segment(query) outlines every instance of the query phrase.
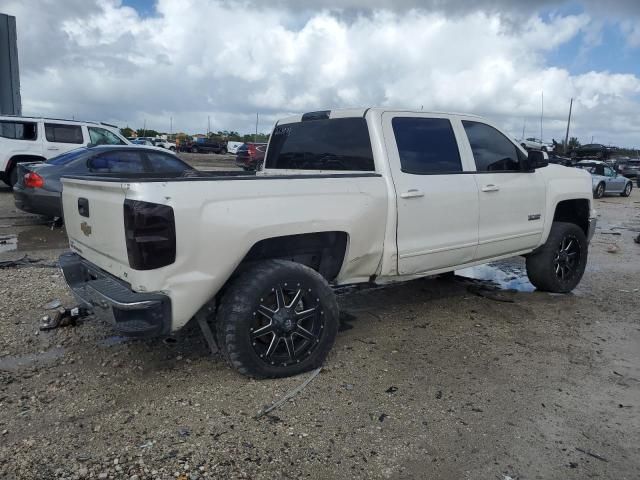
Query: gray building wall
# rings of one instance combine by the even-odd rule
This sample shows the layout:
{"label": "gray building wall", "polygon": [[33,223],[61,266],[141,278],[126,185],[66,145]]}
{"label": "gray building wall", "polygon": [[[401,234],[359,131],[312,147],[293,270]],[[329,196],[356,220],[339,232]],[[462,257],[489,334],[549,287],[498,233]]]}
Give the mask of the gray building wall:
{"label": "gray building wall", "polygon": [[19,77],[18,57],[16,27],[16,17],[0,14],[0,114],[5,114],[22,115],[22,110]]}

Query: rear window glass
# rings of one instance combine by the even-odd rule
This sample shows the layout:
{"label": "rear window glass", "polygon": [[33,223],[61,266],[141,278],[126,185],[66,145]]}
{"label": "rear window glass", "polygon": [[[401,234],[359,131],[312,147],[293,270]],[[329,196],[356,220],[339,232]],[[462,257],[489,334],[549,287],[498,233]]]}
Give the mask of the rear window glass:
{"label": "rear window glass", "polygon": [[345,171],[374,171],[374,161],[368,129],[365,118],[341,118],[304,121],[299,123],[280,125],[275,128],[270,141],[265,166],[271,169],[330,170]]}
{"label": "rear window glass", "polygon": [[193,170],[190,166],[178,158],[170,154],[166,154],[157,152],[145,152],[150,163],[152,173],[153,172],[165,173],[174,172],[182,172],[186,170]]}
{"label": "rear window glass", "polygon": [[101,154],[90,159],[89,164],[90,171],[96,173],[141,173],[145,172],[144,163],[140,152],[128,151],[114,151]]}
{"label": "rear window glass", "polygon": [[450,121],[446,119],[434,118],[398,117],[392,119],[392,125],[398,149],[402,171],[411,174],[437,174],[461,172],[462,166],[457,143]]}
{"label": "rear window glass", "polygon": [[37,139],[37,124],[34,122],[1,121],[0,121],[0,137],[18,140],[28,140],[32,141]]}
{"label": "rear window glass", "polygon": [[67,164],[76,159],[84,155],[88,151],[84,148],[79,148],[54,157],[45,161],[45,163],[53,165],[63,165]]}
{"label": "rear window glass", "polygon": [[57,143],[68,143],[83,144],[83,138],[81,128],[79,125],[69,125],[45,123],[45,134],[47,141]]}

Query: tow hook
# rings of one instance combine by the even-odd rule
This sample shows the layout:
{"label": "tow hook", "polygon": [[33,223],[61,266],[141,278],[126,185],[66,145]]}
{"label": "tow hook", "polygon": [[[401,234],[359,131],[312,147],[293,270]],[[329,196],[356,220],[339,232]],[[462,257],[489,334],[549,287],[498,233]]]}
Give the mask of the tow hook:
{"label": "tow hook", "polygon": [[40,328],[41,331],[46,331],[66,326],[75,326],[79,318],[88,316],[91,312],[86,307],[78,306],[69,308],[59,307],[52,316],[50,315],[46,315],[42,317]]}

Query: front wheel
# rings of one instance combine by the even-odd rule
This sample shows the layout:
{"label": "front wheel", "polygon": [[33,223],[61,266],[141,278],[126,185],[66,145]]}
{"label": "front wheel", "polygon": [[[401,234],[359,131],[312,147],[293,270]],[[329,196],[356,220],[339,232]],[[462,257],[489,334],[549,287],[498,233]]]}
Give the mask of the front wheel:
{"label": "front wheel", "polygon": [[631,195],[632,189],[632,182],[627,182],[627,183],[624,190],[621,194],[621,196],[625,197],[629,197]]}
{"label": "front wheel", "polygon": [[323,363],[335,341],[339,324],[339,309],[333,292],[322,275],[308,267],[294,262],[281,260],[270,260],[255,264],[233,280],[222,298],[218,312],[216,328],[218,343],[225,359],[242,374],[260,378],[270,378],[291,376],[318,367]]}
{"label": "front wheel", "polygon": [[599,199],[603,197],[605,192],[605,185],[604,183],[600,183],[597,187],[595,191],[594,190],[594,195],[593,195],[595,199]]}
{"label": "front wheel", "polygon": [[567,293],[571,291],[578,285],[585,271],[588,254],[588,245],[584,231],[576,224],[564,222],[554,222],[546,243],[537,251],[527,257],[526,262],[527,273],[530,281],[537,289],[557,293]]}
{"label": "front wheel", "polygon": [[222,148],[220,151],[221,156],[222,155],[226,155],[227,154],[227,150],[226,148]]}
{"label": "front wheel", "polygon": [[191,149],[191,153],[197,154],[198,152],[198,148],[196,147],[192,147]]}

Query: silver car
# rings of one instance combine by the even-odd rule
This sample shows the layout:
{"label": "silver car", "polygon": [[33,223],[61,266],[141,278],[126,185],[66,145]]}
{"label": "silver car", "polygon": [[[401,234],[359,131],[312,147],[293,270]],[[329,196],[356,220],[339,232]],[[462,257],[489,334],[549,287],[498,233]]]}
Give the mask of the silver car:
{"label": "silver car", "polygon": [[607,194],[618,194],[622,196],[628,197],[631,193],[633,186],[631,180],[619,174],[612,168],[604,162],[592,160],[585,160],[577,163],[576,167],[589,171],[592,176],[593,194],[594,198],[600,198]]}

